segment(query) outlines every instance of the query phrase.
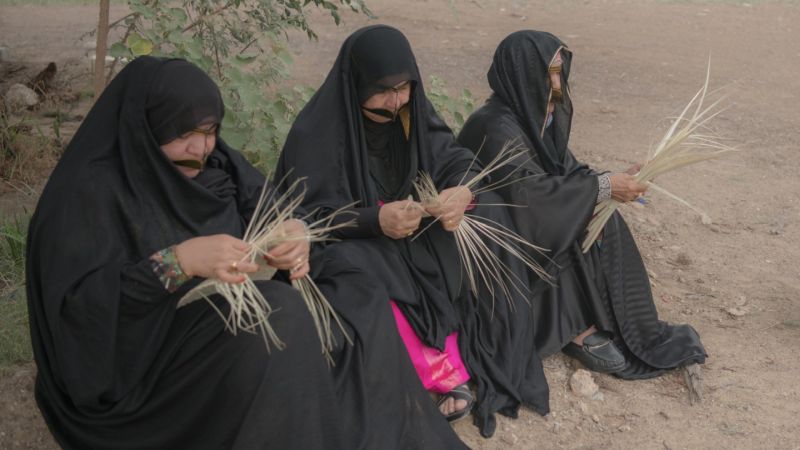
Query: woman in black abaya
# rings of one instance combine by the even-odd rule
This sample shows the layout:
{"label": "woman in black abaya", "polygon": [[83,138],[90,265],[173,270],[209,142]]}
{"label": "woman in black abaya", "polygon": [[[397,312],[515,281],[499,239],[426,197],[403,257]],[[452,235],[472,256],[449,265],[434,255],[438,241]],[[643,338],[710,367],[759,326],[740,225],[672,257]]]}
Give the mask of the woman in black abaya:
{"label": "woman in black abaya", "polygon": [[601,240],[583,255],[580,244],[596,204],[609,196],[623,202],[635,200],[647,187],[636,182],[631,174],[601,174],[578,162],[567,147],[572,117],[572,106],[568,87],[571,53],[561,41],[547,32],[521,31],[509,35],[498,47],[487,78],[494,93],[485,105],[471,115],[458,137],[459,142],[478,152],[482,160],[491,159],[507,141],[515,140],[528,150],[531,159],[523,164],[516,176],[528,178],[502,189],[501,194],[506,202],[527,207],[511,209],[517,231],[532,242],[552,250],[548,271],[554,276],[555,284],[535,283],[533,301],[536,324],[536,347],[543,357],[563,349],[593,370],[612,373],[623,378],[644,378],[656,376],[669,369],[692,363],[704,363],[706,353],[695,330],[689,325],[671,325],[659,320],[651,294],[648,276],[635,243],[621,215],[616,212],[604,229]]}
{"label": "woman in black abaya", "polygon": [[[324,272],[341,265],[360,268],[366,282],[381,287],[368,292],[356,289],[360,283],[334,283],[338,293],[331,296],[337,309],[346,310],[348,300],[368,296],[376,303],[392,304],[398,328],[383,328],[382,334],[401,334],[422,382],[429,390],[445,394],[439,409],[450,418],[462,417],[468,410],[469,391],[463,384],[468,378],[476,384],[477,394],[473,416],[483,435],[491,437],[495,428],[495,411],[514,417],[522,403],[542,413],[547,413],[547,389],[539,359],[534,349],[530,310],[524,299],[473,298],[465,285],[453,235],[473,197],[467,188],[458,185],[476,175],[472,153],[455,144],[451,130],[442,122],[427,99],[413,53],[404,35],[394,28],[381,25],[360,29],[347,38],[325,82],[299,115],[290,132],[276,171],[276,179],[307,177],[307,190],[303,206],[322,215],[355,202],[356,227],[342,230],[338,236],[342,241],[326,247]],[[441,220],[429,227],[430,219],[422,219],[423,207],[416,198],[412,183],[420,172],[430,173],[442,198],[452,198],[440,209],[428,208],[427,212]],[[500,203],[488,193],[480,195],[473,213],[485,214],[510,224],[504,208],[481,208],[480,203]],[[526,276],[516,261],[508,261],[522,277]]]}
{"label": "woman in black abaya", "polygon": [[[240,240],[266,179],[257,170],[216,136],[224,109],[217,86],[200,69],[184,61],[142,57],[127,65],[105,90],[74,137],[46,186],[30,226],[27,265],[30,325],[38,374],[35,391],[38,404],[57,441],[65,448],[355,448],[366,436],[398,428],[398,422],[414,425],[419,433],[402,443],[458,441],[434,407],[429,409],[434,422],[405,417],[407,409],[422,404],[414,413],[424,420],[428,395],[419,387],[410,365],[395,364],[383,379],[409,389],[382,400],[396,406],[391,421],[381,416],[373,429],[346,427],[343,418],[360,412],[345,408],[341,400],[354,392],[341,386],[368,369],[346,360],[338,361],[335,375],[324,361],[313,322],[299,294],[282,280],[257,283],[275,311],[268,320],[287,348],[268,352],[261,336],[242,332],[232,335],[212,307],[201,301],[176,309],[177,301],[202,278],[215,277],[234,284],[258,266],[242,261],[248,246]],[[266,263],[285,270],[281,276],[296,279],[308,273],[308,244],[301,240],[274,248]],[[405,351],[399,341],[384,340],[381,349],[389,357]],[[303,223],[294,219],[283,223],[288,234],[305,233]],[[361,313],[391,324],[391,316],[361,309]],[[214,296],[216,307],[225,311],[227,303]]]}

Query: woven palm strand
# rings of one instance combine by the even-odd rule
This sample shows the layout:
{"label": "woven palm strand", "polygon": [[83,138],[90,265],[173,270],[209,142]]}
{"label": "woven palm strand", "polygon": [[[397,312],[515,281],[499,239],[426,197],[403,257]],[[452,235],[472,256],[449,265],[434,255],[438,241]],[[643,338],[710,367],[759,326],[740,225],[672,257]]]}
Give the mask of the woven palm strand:
{"label": "woven palm strand", "polygon": [[[698,212],[705,221],[709,220],[705,214],[679,197],[654,184],[653,180],[661,174],[703,161],[713,159],[737,150],[720,142],[720,138],[709,131],[708,123],[721,112],[720,104],[724,97],[718,98],[709,105],[705,107],[707,94],[714,94],[708,91],[710,73],[710,63],[704,84],[674,121],[656,147],[651,151],[647,161],[635,176],[637,182],[648,184],[658,191]],[[622,203],[612,198],[602,201],[595,207],[594,214],[587,228],[587,232],[582,244],[583,253],[588,251],[599,236],[611,216]]]}
{"label": "woven palm strand", "polygon": [[[518,277],[488,245],[493,243],[518,260],[539,277],[550,282],[550,277],[542,267],[530,256],[529,250],[544,255],[548,250],[529,242],[512,230],[490,219],[466,212],[454,233],[460,260],[472,292],[477,295],[481,286],[485,286],[493,302],[498,289],[511,301],[511,287],[527,299],[525,292],[529,291],[528,283]],[[475,196],[528,178],[516,176],[527,153],[518,143],[512,141],[506,143],[495,158],[491,161],[474,177],[466,182],[462,179],[459,185],[468,187]],[[421,172],[415,181],[414,185],[421,204],[426,206],[442,204],[438,190],[429,174]],[[496,181],[480,186],[488,177],[502,168],[514,164],[517,168]],[[438,217],[419,233],[421,233],[438,221]],[[493,206],[516,206],[507,204],[492,205]],[[475,159],[479,155],[480,149],[476,154]]]}
{"label": "woven palm strand", "polygon": [[[286,347],[269,323],[269,317],[274,311],[255,282],[272,278],[277,270],[273,267],[262,264],[257,272],[250,274],[243,273],[244,283],[226,283],[214,278],[206,279],[184,296],[178,303],[178,308],[199,299],[205,299],[224,321],[228,330],[234,335],[241,331],[261,334],[269,351],[272,345],[280,350]],[[306,234],[298,236],[288,236],[283,231],[283,223],[294,218],[295,212],[303,200],[304,190],[299,189],[304,179],[300,178],[289,185],[286,190],[278,194],[274,190],[267,195],[266,184],[262,191],[250,222],[242,239],[251,246],[244,260],[255,263],[271,249],[283,243],[295,240],[306,240],[310,242],[326,241],[330,232],[353,224],[351,220],[333,225],[334,218],[343,213],[346,207],[335,211],[325,218],[306,225]],[[333,323],[340,328],[345,339],[352,343],[340,319],[312,279],[307,275],[292,282],[292,286],[299,291],[310,313],[320,339],[322,352],[328,361],[332,363],[330,353],[334,346]],[[226,315],[209,298],[214,294],[220,294],[231,307]]]}

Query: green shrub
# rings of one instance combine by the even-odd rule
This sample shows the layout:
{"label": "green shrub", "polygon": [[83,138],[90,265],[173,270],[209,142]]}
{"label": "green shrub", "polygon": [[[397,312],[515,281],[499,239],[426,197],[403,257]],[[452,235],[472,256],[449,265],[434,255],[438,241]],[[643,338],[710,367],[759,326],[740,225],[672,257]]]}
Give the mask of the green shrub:
{"label": "green shrub", "polygon": [[28,324],[28,317],[26,301],[24,293],[25,261],[25,252],[27,232],[29,217],[25,215],[5,220],[0,226],[0,367],[21,363],[28,362],[32,359],[32,354]]}
{"label": "green shrub", "polygon": [[130,58],[142,55],[179,57],[193,62],[210,74],[219,84],[226,106],[226,112],[222,127],[222,137],[232,146],[244,152],[253,163],[264,171],[272,168],[294,118],[313,93],[313,89],[302,87],[276,89],[278,83],[288,79],[292,60],[286,45],[286,33],[290,30],[303,30],[311,40],[317,37],[307,22],[308,11],[314,7],[326,10],[338,26],[341,20],[339,5],[364,14],[371,14],[362,0],[340,0],[336,2],[323,0],[128,0],[131,14],[116,25],[124,29],[121,40],[110,47],[109,54],[117,58]]}
{"label": "green shrub", "polygon": [[450,97],[447,91],[445,82],[440,78],[435,76],[431,76],[429,85],[426,89],[426,95],[434,106],[437,111],[448,124],[456,135],[463,126],[468,116],[474,111],[475,107],[476,99],[468,89],[463,89],[459,97]]}

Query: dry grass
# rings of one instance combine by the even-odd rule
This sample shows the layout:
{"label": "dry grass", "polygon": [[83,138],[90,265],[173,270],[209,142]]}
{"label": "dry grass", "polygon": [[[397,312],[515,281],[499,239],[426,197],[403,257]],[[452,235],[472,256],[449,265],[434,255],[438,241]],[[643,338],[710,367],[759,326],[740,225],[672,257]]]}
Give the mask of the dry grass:
{"label": "dry grass", "polygon": [[46,136],[43,132],[32,125],[21,121],[11,122],[4,117],[0,110],[0,179],[17,183],[34,184],[40,181],[44,174],[49,174],[59,157],[60,147],[51,139]]}
{"label": "dry grass", "polygon": [[[708,90],[710,63],[704,85],[695,95],[671,125],[659,143],[651,152],[647,161],[635,176],[638,182],[648,184],[656,190],[668,196],[701,214],[705,223],[710,220],[704,213],[684,200],[653,184],[653,180],[661,174],[703,161],[713,159],[734,151],[735,149],[720,142],[720,138],[712,133],[708,126],[710,121],[721,112],[720,103],[725,97],[718,98],[706,107],[706,97],[715,93]],[[587,228],[587,233],[582,245],[583,252],[587,252],[599,236],[610,217],[622,203],[611,198],[598,204]]]}
{"label": "dry grass", "polygon": [[[488,218],[465,212],[463,219],[454,233],[460,258],[471,290],[477,296],[481,286],[485,287],[493,301],[498,291],[503,293],[509,301],[512,297],[511,290],[515,290],[527,298],[525,294],[529,289],[529,283],[519,278],[490,245],[495,244],[507,254],[520,261],[531,271],[541,278],[549,281],[550,277],[538,263],[530,256],[530,252],[545,254],[547,250],[529,242],[512,230]],[[463,177],[460,185],[468,187],[475,196],[526,179],[517,175],[519,170],[513,170],[493,183],[481,184],[498,170],[511,164],[521,167],[520,161],[530,156],[515,142],[509,142],[500,151],[476,176],[465,182]],[[423,207],[442,204],[439,194],[431,177],[425,173],[420,173],[415,183],[415,189]],[[419,233],[424,231],[439,219],[438,217]],[[515,206],[506,204],[494,205],[495,206]],[[480,150],[476,154],[475,159],[479,156]]]}
{"label": "dry grass", "polygon": [[[179,301],[179,307],[201,298],[205,298],[225,322],[229,331],[234,334],[240,331],[261,334],[268,349],[272,346],[282,350],[285,346],[269,324],[269,317],[274,311],[268,300],[254,282],[271,279],[276,272],[275,268],[261,264],[261,269],[253,274],[243,274],[246,280],[242,283],[227,283],[214,279],[207,279],[189,292]],[[300,186],[305,179],[296,179],[282,194],[274,190],[268,193],[265,185],[250,223],[242,239],[250,245],[250,251],[244,260],[255,263],[271,249],[285,242],[300,240],[315,242],[326,240],[329,232],[349,225],[353,222],[348,222],[332,225],[333,219],[347,208],[338,209],[326,218],[307,225],[305,235],[288,235],[284,232],[283,223],[292,219],[304,196]],[[334,342],[331,324],[339,325],[347,342],[351,342],[337,314],[309,276],[292,282],[293,287],[299,291],[308,308],[320,338],[322,352],[331,363],[330,355]],[[230,311],[225,315],[208,297],[215,293],[220,295],[230,304]]]}

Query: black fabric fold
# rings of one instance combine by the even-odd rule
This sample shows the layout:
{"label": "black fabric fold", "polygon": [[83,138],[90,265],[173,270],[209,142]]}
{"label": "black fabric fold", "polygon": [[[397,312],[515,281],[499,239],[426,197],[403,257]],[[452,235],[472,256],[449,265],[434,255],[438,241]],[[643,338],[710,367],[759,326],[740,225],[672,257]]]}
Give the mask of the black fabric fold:
{"label": "black fabric fold", "polygon": [[[65,448],[262,448],[270,444],[280,448],[345,448],[344,431],[335,417],[339,414],[332,376],[320,352],[313,322],[296,290],[279,281],[259,282],[258,287],[278,311],[270,317],[271,324],[288,348],[269,353],[261,336],[251,333],[230,334],[215,309],[202,300],[176,310],[177,301],[197,280],[169,294],[149,267],[150,254],[193,237],[224,233],[240,238],[266,179],[242,157],[219,140],[208,158],[208,171],[197,179],[186,178],[165,156],[150,125],[181,136],[200,125],[196,120],[222,120],[222,105],[215,85],[200,69],[184,61],[142,57],[125,66],[101,95],[67,148],[45,187],[30,225],[26,268],[31,336],[38,371],[35,390],[38,407],[59,444]],[[154,87],[175,94],[153,114],[147,114]],[[215,307],[226,313],[227,303],[214,296]],[[167,128],[159,127],[159,120],[171,122]],[[169,89],[177,82],[186,88]],[[291,430],[302,423],[304,431]]]}
{"label": "black fabric fold", "polygon": [[[440,191],[474,177],[480,167],[469,150],[455,144],[452,132],[438,115],[426,97],[424,87],[411,49],[402,33],[388,26],[378,25],[357,30],[344,43],[325,81],[299,115],[290,132],[278,163],[275,179],[307,177],[307,191],[303,204],[305,208],[323,213],[356,202],[360,208],[377,208],[384,202],[403,200],[413,193],[411,186],[419,170],[429,173]],[[539,358],[534,349],[529,307],[524,298],[510,299],[500,295],[493,301],[484,290],[477,298],[467,289],[453,234],[446,231],[437,223],[430,226],[428,218],[419,226],[423,233],[395,241],[382,234],[340,233],[347,239],[332,246],[335,252],[359,268],[370,283],[378,282],[382,293],[395,301],[421,340],[428,345],[442,350],[446,336],[459,330],[459,344],[462,357],[477,388],[477,400],[473,418],[485,437],[495,432],[495,412],[514,416],[522,404],[534,405],[539,412],[547,412],[547,388]],[[406,109],[408,113],[408,136],[401,127],[402,110],[397,122],[379,126],[366,123],[360,103],[373,94],[404,82],[411,81],[411,97]],[[477,207],[476,213],[510,226],[510,220],[504,207]],[[353,298],[364,294],[343,288],[341,296]],[[498,203],[490,194],[478,202]],[[399,175],[396,181],[388,182],[387,176]],[[384,329],[385,333],[395,333],[395,329]],[[376,164],[376,159],[387,164]]]}
{"label": "black fabric fold", "polygon": [[[646,378],[691,362],[703,363],[707,355],[696,332],[688,325],[671,325],[659,320],[650,289],[648,276],[635,243],[620,214],[616,212],[603,230],[602,243],[594,246],[585,254],[581,252],[580,244],[594,209],[598,191],[597,172],[577,161],[568,147],[572,110],[568,86],[569,69],[572,56],[564,44],[551,34],[537,31],[521,31],[509,35],[497,48],[492,65],[487,74],[493,93],[487,103],[471,115],[458,137],[459,142],[477,152],[482,162],[492,159],[508,141],[516,143],[529,154],[529,159],[517,165],[519,169],[513,176],[521,180],[497,191],[505,201],[523,207],[510,209],[516,230],[531,242],[550,249],[549,258],[536,257],[554,278],[553,285],[534,279],[532,286],[537,349],[543,357],[557,352],[573,338],[593,325],[614,335],[615,343],[623,349],[630,363],[629,368],[615,374],[623,378]],[[548,66],[560,49],[563,62],[561,81],[565,101],[555,107],[552,125],[547,126]]]}

